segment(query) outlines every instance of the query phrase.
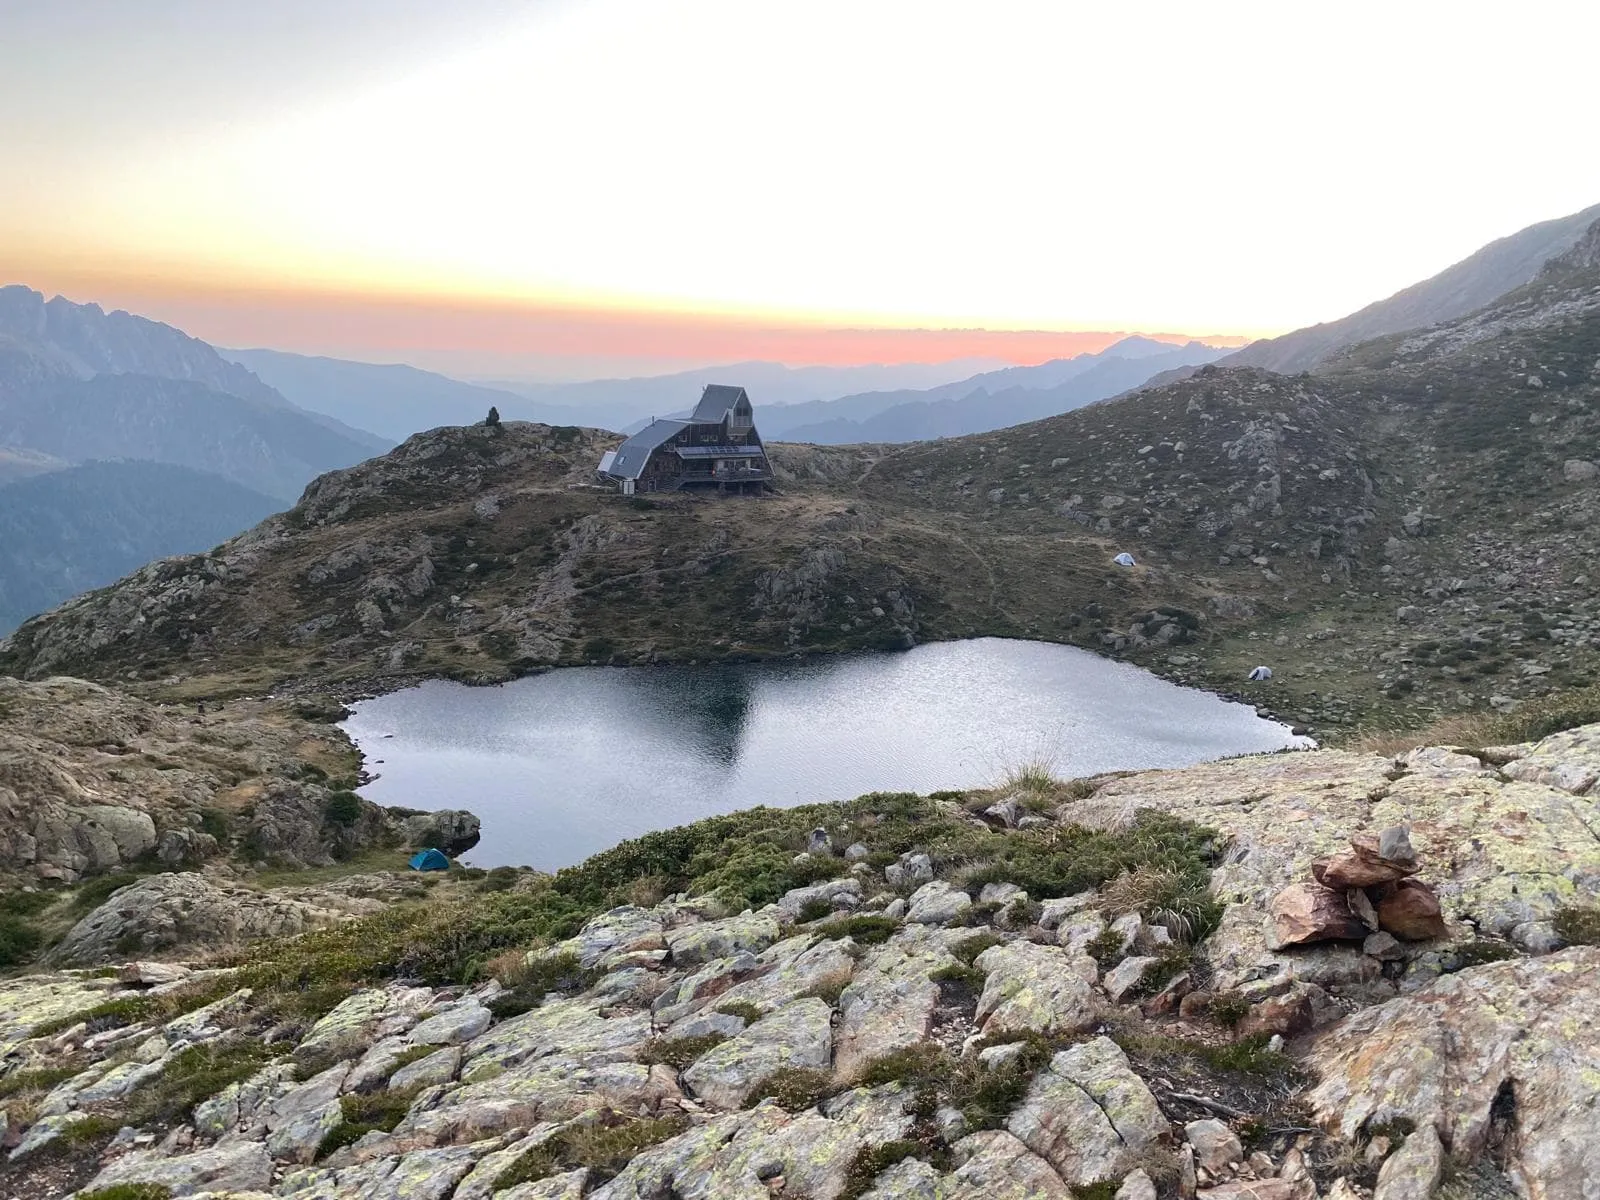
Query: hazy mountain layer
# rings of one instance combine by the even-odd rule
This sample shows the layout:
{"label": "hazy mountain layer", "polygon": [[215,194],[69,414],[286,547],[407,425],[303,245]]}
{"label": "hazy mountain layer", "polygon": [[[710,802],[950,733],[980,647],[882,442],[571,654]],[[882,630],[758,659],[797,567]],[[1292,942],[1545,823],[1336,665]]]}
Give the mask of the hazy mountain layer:
{"label": "hazy mountain layer", "polygon": [[200,382],[122,374],[60,380],[21,392],[0,392],[0,445],[22,447],[73,462],[117,457],[172,463],[211,472],[242,486],[291,503],[309,480],[322,472],[358,462],[371,452],[368,444],[335,431],[311,415],[285,404],[242,398]]}
{"label": "hazy mountain layer", "polygon": [[[1015,425],[1068,411],[1138,386],[1160,371],[1215,361],[1228,352],[1193,342],[1181,348],[1140,339],[1129,339],[1098,354],[982,375],[964,383],[931,390],[929,398],[904,401],[870,415],[852,417],[841,415],[815,423],[793,425],[789,411],[780,410],[762,426],[775,426],[768,435],[794,441],[836,444],[863,442],[898,443],[966,435]],[[844,415],[857,406],[865,407],[878,397],[851,397],[815,407]],[[1130,346],[1126,356],[1120,349],[1131,342],[1145,342],[1145,347]]]}
{"label": "hazy mountain layer", "polygon": [[277,501],[213,475],[179,466],[145,462],[91,462],[0,487],[0,631],[9,631],[20,621],[86,589],[100,587],[156,558],[201,551],[251,526],[281,507]]}

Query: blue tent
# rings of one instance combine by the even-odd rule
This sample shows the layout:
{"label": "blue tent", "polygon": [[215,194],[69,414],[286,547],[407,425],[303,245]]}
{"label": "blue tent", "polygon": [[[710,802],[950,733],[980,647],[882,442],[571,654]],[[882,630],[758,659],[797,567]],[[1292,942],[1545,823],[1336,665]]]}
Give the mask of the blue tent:
{"label": "blue tent", "polygon": [[410,868],[421,871],[434,871],[449,870],[449,860],[446,855],[436,848],[430,848],[418,852],[410,860]]}

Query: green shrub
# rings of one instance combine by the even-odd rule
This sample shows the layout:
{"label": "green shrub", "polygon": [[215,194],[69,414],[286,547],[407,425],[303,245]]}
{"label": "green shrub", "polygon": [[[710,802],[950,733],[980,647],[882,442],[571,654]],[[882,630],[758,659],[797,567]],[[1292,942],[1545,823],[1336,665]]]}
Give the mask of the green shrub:
{"label": "green shrub", "polygon": [[213,1042],[190,1047],[176,1054],[159,1075],[132,1093],[127,1102],[127,1115],[131,1123],[140,1125],[175,1122],[185,1119],[196,1104],[215,1095],[231,1084],[252,1076],[275,1057],[271,1048],[253,1040],[233,1042]]}
{"label": "green shrub", "polygon": [[399,1124],[409,1110],[418,1088],[394,1091],[384,1090],[368,1093],[346,1094],[340,1098],[342,1122],[327,1133],[317,1151],[317,1157],[321,1158],[344,1146],[349,1145],[372,1132],[390,1132]]}
{"label": "green shrub", "polygon": [[929,973],[929,979],[934,983],[960,985],[981,991],[986,981],[986,974],[974,966],[959,964],[952,964]]}
{"label": "green shrub", "polygon": [[487,1007],[496,1018],[504,1019],[536,1008],[548,993],[577,994],[590,988],[604,972],[599,970],[582,968],[575,952],[566,952],[559,954],[547,954],[536,957],[518,970],[508,981],[511,986],[488,1002]]}
{"label": "green shrub", "polygon": [[664,1064],[682,1070],[727,1039],[727,1034],[715,1033],[679,1038],[656,1038],[646,1044],[641,1051],[638,1061],[647,1065]]}
{"label": "green shrub", "polygon": [[13,1072],[0,1078],[0,1101],[10,1096],[32,1091],[47,1091],[82,1071],[85,1065],[77,1061],[58,1066],[38,1068]]}
{"label": "green shrub", "polygon": [[689,1125],[683,1116],[626,1119],[607,1113],[599,1123],[571,1125],[557,1132],[540,1145],[523,1153],[494,1180],[493,1188],[497,1193],[527,1182],[536,1182],[564,1172],[584,1168],[590,1172],[590,1187],[611,1179],[640,1153],[683,1132]]}
{"label": "green shrub", "polygon": [[326,821],[331,824],[348,827],[354,825],[361,816],[363,806],[361,798],[355,792],[340,790],[330,794],[325,804],[324,815]]}
{"label": "green shrub", "polygon": [[[1446,953],[1447,970],[1461,970],[1480,965],[1517,958],[1516,949],[1507,943],[1491,939],[1479,939],[1452,948]],[[1597,924],[1596,933],[1600,935],[1600,924]]]}
{"label": "green shrub", "polygon": [[231,836],[231,820],[226,812],[217,808],[204,808],[199,815],[199,824],[202,831],[217,840],[219,844],[226,846]]}
{"label": "green shrub", "polygon": [[79,1200],[171,1200],[173,1193],[166,1185],[152,1183],[127,1183],[89,1191],[81,1191],[76,1194]]}
{"label": "green shrub", "polygon": [[1569,945],[1600,945],[1600,906],[1564,906],[1553,914],[1552,925],[1557,936]]}
{"label": "green shrub", "polygon": [[1239,1024],[1250,1012],[1251,1004],[1249,1000],[1235,992],[1224,992],[1214,997],[1209,1008],[1211,1018],[1222,1026],[1231,1028]]}
{"label": "green shrub", "polygon": [[875,914],[860,914],[832,922],[822,927],[820,931],[824,936],[835,939],[849,938],[863,945],[872,945],[884,943],[900,928],[900,922],[895,919]]}
{"label": "green shrub", "polygon": [[1003,944],[1005,939],[997,934],[985,932],[962,939],[951,948],[951,954],[961,962],[970,966],[979,955],[994,945]]}
{"label": "green shrub", "polygon": [[908,1158],[917,1157],[923,1149],[916,1141],[900,1140],[864,1147],[858,1151],[847,1168],[844,1187],[840,1194],[840,1200],[856,1200],[872,1189],[875,1180],[881,1172]]}
{"label": "green shrub", "polygon": [[792,1113],[811,1108],[834,1092],[833,1075],[824,1070],[789,1067],[779,1069],[758,1082],[746,1095],[743,1107],[752,1108],[768,1097],[773,1098],[779,1106]]}
{"label": "green shrub", "polygon": [[833,915],[835,911],[833,905],[825,899],[818,898],[807,901],[801,905],[797,918],[798,923],[804,924],[823,919]]}
{"label": "green shrub", "polygon": [[12,913],[0,913],[0,969],[21,966],[31,961],[43,942],[43,934],[24,916]]}

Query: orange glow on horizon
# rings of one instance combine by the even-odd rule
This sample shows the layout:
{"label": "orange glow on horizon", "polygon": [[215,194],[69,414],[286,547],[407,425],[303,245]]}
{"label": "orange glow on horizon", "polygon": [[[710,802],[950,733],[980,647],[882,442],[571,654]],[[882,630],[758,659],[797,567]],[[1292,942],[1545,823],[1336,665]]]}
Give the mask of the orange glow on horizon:
{"label": "orange glow on horizon", "polygon": [[634,304],[610,307],[474,296],[423,295],[265,284],[233,288],[214,279],[160,280],[147,273],[103,263],[98,267],[58,266],[7,279],[46,293],[164,321],[213,344],[229,347],[265,347],[307,354],[394,361],[449,355],[511,361],[545,356],[673,361],[689,364],[751,360],[831,366],[985,358],[1026,365],[1103,349],[1131,332],[1179,344],[1194,338],[1219,346],[1240,346],[1253,339],[1244,335],[1142,331],[940,328],[872,322],[840,324],[805,315],[677,311]]}

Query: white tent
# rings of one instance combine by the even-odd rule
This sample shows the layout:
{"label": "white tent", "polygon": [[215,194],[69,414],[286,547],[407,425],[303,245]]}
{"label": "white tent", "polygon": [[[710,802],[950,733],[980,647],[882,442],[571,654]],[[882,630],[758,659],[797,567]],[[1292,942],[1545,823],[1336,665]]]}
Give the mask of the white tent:
{"label": "white tent", "polygon": [[1273,677],[1273,673],[1272,669],[1264,665],[1259,665],[1250,672],[1248,678],[1252,681],[1264,681],[1269,680]]}
{"label": "white tent", "polygon": [[1117,565],[1125,567],[1131,567],[1136,565],[1135,561],[1132,555],[1126,552],[1123,552],[1116,555],[1113,561]]}

